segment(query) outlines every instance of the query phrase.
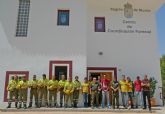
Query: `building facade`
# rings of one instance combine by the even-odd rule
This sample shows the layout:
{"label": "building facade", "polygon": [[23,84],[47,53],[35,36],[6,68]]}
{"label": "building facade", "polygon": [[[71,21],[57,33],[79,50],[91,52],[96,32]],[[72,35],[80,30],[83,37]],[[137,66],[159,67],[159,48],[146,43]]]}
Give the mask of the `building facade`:
{"label": "building facade", "polygon": [[[0,0],[0,61],[1,91],[0,96],[1,102],[0,107],[4,107],[8,94],[6,90],[6,87],[11,76],[16,74],[20,76],[26,75],[28,79],[32,79],[32,75],[36,74],[39,80],[44,72],[50,79],[53,75],[57,75],[59,80],[61,74],[65,74],[67,79],[69,76],[73,78],[77,75],[79,75],[81,82],[85,76],[91,75],[95,77],[107,74],[110,79],[116,78],[120,79],[122,74],[129,76],[134,80],[138,74],[142,79],[145,73],[150,77],[154,77],[159,82],[156,87],[161,86],[161,78],[159,60],[159,54],[157,40],[156,25],[155,14],[164,0],[127,0],[127,2],[124,0]],[[162,104],[159,98],[158,88],[156,91],[157,104],[160,105]]]}

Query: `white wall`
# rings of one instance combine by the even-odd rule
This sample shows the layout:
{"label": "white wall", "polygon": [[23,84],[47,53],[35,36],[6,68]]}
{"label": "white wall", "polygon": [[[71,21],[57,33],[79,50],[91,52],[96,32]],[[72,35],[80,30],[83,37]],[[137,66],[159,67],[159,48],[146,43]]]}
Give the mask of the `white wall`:
{"label": "white wall", "polygon": [[[155,4],[155,0],[143,0],[143,2],[135,0],[127,0],[127,2],[125,0],[103,0],[99,1],[93,0],[88,0],[88,16],[87,23],[88,27],[87,32],[87,67],[116,67],[122,70],[121,72],[118,72],[118,78],[121,79],[121,74],[125,74],[129,76],[134,80],[138,74],[143,78],[144,74],[148,74],[149,77],[155,77],[159,82],[156,87],[161,86],[161,78],[160,71],[159,58],[156,29],[155,21],[155,12],[159,5]],[[139,9],[148,9],[152,11],[148,12],[134,12],[133,17],[128,19],[124,15],[124,11],[112,11],[111,8],[124,8],[124,4],[128,3],[132,4],[133,8]],[[94,32],[94,17],[105,17],[106,32]],[[145,33],[118,33],[108,32],[108,28],[109,29],[138,30],[151,30],[151,34]],[[130,21],[136,21],[136,24],[127,24],[123,24],[123,20]],[[159,106],[161,103],[159,96],[159,92],[157,88],[156,95]],[[131,25],[132,27],[131,29],[127,29],[127,25]],[[99,52],[103,52],[103,56],[98,54]]]}
{"label": "white wall", "polygon": [[[49,60],[71,60],[73,64],[73,79],[75,75],[80,76],[81,81],[85,75],[86,77],[86,16],[85,1],[81,0],[68,0],[70,1],[62,0],[49,0],[49,2],[46,0],[31,0],[29,20],[28,36],[24,38],[19,37],[15,37],[16,26],[18,11],[18,0],[1,0],[0,3],[0,46],[0,63],[1,67],[0,71],[1,81],[0,79],[1,87],[0,99],[1,99],[0,107],[6,107],[7,104],[4,105],[3,101],[5,80],[6,71],[20,71],[24,70],[30,72],[30,80],[35,73],[40,79],[43,73],[49,74]],[[70,26],[57,26],[57,9],[65,9],[70,10]]]}

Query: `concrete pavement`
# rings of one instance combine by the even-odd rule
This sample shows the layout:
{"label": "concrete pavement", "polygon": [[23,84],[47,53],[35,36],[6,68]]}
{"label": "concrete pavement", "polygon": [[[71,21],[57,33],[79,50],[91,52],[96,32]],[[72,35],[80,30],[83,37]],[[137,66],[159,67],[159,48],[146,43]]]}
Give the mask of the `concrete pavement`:
{"label": "concrete pavement", "polygon": [[138,113],[145,114],[150,114],[148,113],[157,114],[165,114],[165,108],[161,107],[154,107],[153,109],[152,107],[152,112],[149,112],[149,110],[137,109],[122,109],[124,108],[118,109],[106,109],[108,108],[102,109],[103,108],[98,109],[94,108],[96,109],[86,108],[42,108],[38,109],[34,108],[28,109],[17,109],[13,108],[9,109],[2,109],[0,110],[0,114],[39,114],[37,113],[44,114],[122,114],[120,113],[125,114],[131,113],[134,114],[140,114]]}

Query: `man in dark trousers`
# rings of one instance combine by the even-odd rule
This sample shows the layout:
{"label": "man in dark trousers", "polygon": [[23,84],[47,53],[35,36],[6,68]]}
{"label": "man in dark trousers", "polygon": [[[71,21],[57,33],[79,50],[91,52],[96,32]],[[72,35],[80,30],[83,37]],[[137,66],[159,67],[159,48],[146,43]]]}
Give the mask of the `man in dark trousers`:
{"label": "man in dark trousers", "polygon": [[115,77],[114,79],[111,83],[112,95],[112,101],[113,109],[115,109],[115,103],[117,107],[118,110],[119,108],[119,83]]}
{"label": "man in dark trousers", "polygon": [[146,109],[146,96],[148,100],[148,102],[149,111],[151,111],[151,107],[150,94],[150,82],[146,74],[144,77],[144,80],[142,80],[142,84],[141,84],[143,92],[143,98],[144,108],[142,109]]}

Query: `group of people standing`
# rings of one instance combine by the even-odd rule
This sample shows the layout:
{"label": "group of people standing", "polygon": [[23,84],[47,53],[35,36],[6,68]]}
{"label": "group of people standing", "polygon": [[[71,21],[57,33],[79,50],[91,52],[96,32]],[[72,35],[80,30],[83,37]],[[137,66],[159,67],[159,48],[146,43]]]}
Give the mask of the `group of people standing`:
{"label": "group of people standing", "polygon": [[[69,77],[67,81],[65,78],[65,75],[61,75],[61,80],[58,81],[54,75],[50,80],[47,79],[45,73],[44,75],[43,73],[42,78],[43,79],[37,80],[36,75],[33,75],[33,79],[29,81],[24,77],[20,78],[17,77],[19,76],[12,76],[11,80],[9,82],[7,89],[9,91],[9,95],[8,104],[7,108],[11,108],[11,104],[14,100],[15,104],[15,107],[19,109],[20,108],[22,108],[22,102],[23,104],[23,108],[27,108],[26,103],[27,105],[27,95],[28,87],[30,90],[30,99],[28,108],[31,108],[33,103],[33,96],[35,100],[35,105],[38,109],[39,108],[43,106],[48,107],[62,107],[64,106],[65,108],[69,107],[68,101],[70,100],[71,102],[71,107],[77,107],[79,100],[80,93],[82,93],[83,97],[84,108],[85,107],[91,107],[92,109],[95,107],[97,108],[101,106],[103,108],[108,107],[106,108],[111,108],[111,104],[113,109],[117,108],[118,110],[119,106],[119,94],[121,91],[121,96],[124,109],[125,108],[138,108],[139,105],[144,107],[142,108],[146,110],[146,96],[148,100],[149,110],[151,110],[150,95],[150,83],[148,78],[146,74],[143,80],[140,80],[140,76],[137,76],[137,78],[135,81],[131,81],[131,78],[124,75],[122,75],[122,80],[118,81],[115,77],[113,80],[108,79],[106,75],[104,75],[100,78],[98,79],[95,77],[89,76],[89,80],[86,76],[84,79],[84,82],[81,83],[78,76],[75,76],[75,80],[73,82],[71,77]],[[59,91],[60,101],[58,104],[57,101],[57,94]],[[133,102],[133,96],[137,99]],[[112,101],[110,100],[110,96],[112,96]]]}
{"label": "group of people standing", "polygon": [[[119,81],[121,94],[122,100],[122,101],[124,108],[139,108],[138,107],[140,104],[141,108],[145,109],[147,108],[146,101],[146,97],[148,101],[148,107],[150,111],[151,109],[150,92],[150,82],[147,75],[145,75],[143,80],[140,80],[140,76],[137,76],[137,78],[134,82],[132,81],[131,81],[130,77],[126,77],[125,75],[122,75],[122,80]],[[135,100],[132,99],[135,98]],[[134,106],[135,104],[135,107]]]}
{"label": "group of people standing", "polygon": [[[33,97],[35,100],[35,107],[38,108],[43,107],[41,106],[48,107],[63,107],[63,106],[67,108],[68,106],[68,100],[70,99],[72,103],[72,107],[77,107],[79,95],[80,87],[81,89],[81,84],[79,80],[77,75],[72,83],[72,79],[70,76],[68,80],[65,79],[65,75],[61,75],[61,79],[60,81],[56,80],[56,76],[53,76],[52,79],[49,80],[47,79],[45,74],[42,75],[43,78],[39,80],[36,79],[36,75],[33,76],[33,80],[27,81],[28,80],[24,77],[18,79],[18,76],[12,76],[11,80],[9,82],[7,89],[9,91],[9,95],[8,104],[7,108],[11,108],[11,104],[14,100],[15,104],[15,107],[19,109],[20,108],[22,108],[22,102],[23,104],[23,108],[27,109],[27,95],[28,87],[30,90],[30,100],[28,108],[31,108],[33,103]],[[60,103],[58,106],[57,99],[57,95],[58,91],[60,94]]]}
{"label": "group of people standing", "polygon": [[[99,107],[99,104],[103,109],[105,106],[105,97],[106,99],[106,103],[108,108],[111,108],[111,103],[112,103],[112,108],[115,109],[115,108],[119,109],[119,96],[121,92],[122,103],[123,107],[127,109],[134,108],[139,108],[139,106],[144,109],[148,108],[147,107],[146,100],[147,97],[148,103],[148,107],[151,112],[150,90],[150,82],[147,75],[145,75],[143,80],[140,79],[140,76],[137,76],[136,80],[134,81],[133,82],[129,76],[127,77],[124,75],[122,75],[122,79],[119,81],[115,78],[111,81],[105,77],[107,76],[105,75],[103,75],[102,79],[98,79],[96,82],[96,78],[95,78],[89,77],[89,79],[87,82],[85,78],[85,83],[89,83],[90,92],[88,93],[88,106],[92,105],[90,106],[93,108],[94,106]],[[112,97],[112,101],[110,104],[110,95],[109,95],[110,93]],[[87,100],[84,100],[86,105],[86,102]]]}

